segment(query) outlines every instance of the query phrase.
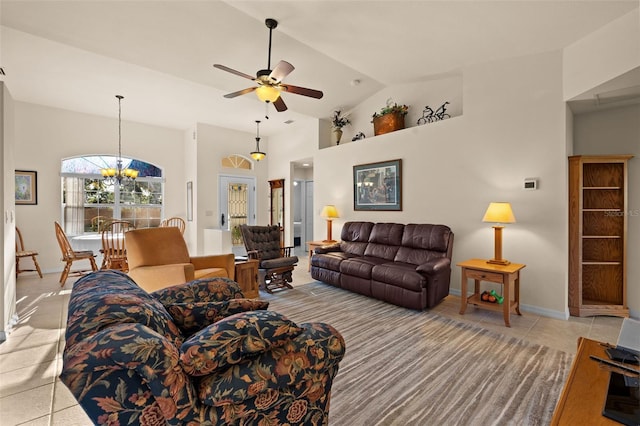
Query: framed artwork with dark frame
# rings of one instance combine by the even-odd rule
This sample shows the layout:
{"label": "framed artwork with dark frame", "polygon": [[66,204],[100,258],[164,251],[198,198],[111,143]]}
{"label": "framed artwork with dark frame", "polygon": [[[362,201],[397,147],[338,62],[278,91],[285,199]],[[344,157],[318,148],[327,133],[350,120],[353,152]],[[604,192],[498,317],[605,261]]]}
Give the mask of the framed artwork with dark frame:
{"label": "framed artwork with dark frame", "polygon": [[402,159],[396,159],[391,161],[363,164],[353,166],[353,180],[354,210],[359,211],[402,211]]}
{"label": "framed artwork with dark frame", "polygon": [[193,221],[193,185],[192,181],[188,181],[187,184],[187,221]]}
{"label": "framed artwork with dark frame", "polygon": [[15,205],[37,205],[37,172],[33,171],[15,170]]}

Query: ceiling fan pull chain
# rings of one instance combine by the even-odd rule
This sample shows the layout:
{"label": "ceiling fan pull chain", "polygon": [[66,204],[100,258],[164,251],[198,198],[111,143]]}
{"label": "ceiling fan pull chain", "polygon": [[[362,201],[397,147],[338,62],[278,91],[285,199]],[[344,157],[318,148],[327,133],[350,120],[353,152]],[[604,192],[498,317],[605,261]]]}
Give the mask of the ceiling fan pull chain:
{"label": "ceiling fan pull chain", "polygon": [[265,119],[269,119],[268,112],[268,108],[269,102],[265,102]]}

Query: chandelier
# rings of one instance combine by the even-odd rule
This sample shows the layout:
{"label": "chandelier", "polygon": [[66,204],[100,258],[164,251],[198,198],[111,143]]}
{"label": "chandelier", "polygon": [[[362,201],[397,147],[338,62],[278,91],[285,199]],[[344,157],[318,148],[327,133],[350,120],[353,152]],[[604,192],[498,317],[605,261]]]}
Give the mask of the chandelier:
{"label": "chandelier", "polygon": [[116,168],[102,168],[101,171],[104,181],[108,185],[115,185],[116,181],[120,185],[122,185],[123,181],[132,181],[136,179],[139,173],[137,170],[129,168],[123,168],[122,164],[121,147],[121,101],[124,97],[121,95],[117,95],[119,111],[118,120],[119,127],[118,128],[118,154],[116,162]]}
{"label": "chandelier", "polygon": [[250,153],[251,156],[254,160],[259,161],[265,158],[267,154],[261,151],[260,150],[259,143],[260,139],[259,134],[259,126],[260,120],[256,120],[257,129],[256,140],[256,147],[254,151]]}

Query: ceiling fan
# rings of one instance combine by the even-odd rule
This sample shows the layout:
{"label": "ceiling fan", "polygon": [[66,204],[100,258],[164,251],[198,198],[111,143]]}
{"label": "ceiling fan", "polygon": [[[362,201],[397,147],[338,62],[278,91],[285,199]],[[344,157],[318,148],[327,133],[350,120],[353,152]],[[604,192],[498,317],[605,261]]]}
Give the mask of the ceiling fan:
{"label": "ceiling fan", "polygon": [[282,98],[281,92],[288,92],[318,99],[323,98],[323,92],[316,90],[282,83],[282,80],[294,70],[294,66],[285,61],[280,61],[272,71],[271,66],[271,55],[272,33],[273,29],[277,27],[278,23],[275,19],[267,18],[264,23],[269,29],[269,39],[268,60],[267,69],[259,70],[254,77],[220,64],[214,64],[214,67],[251,80],[257,83],[257,86],[252,87],[224,95],[225,98],[232,98],[255,91],[259,99],[264,102],[273,103],[277,111],[281,112],[288,109]]}

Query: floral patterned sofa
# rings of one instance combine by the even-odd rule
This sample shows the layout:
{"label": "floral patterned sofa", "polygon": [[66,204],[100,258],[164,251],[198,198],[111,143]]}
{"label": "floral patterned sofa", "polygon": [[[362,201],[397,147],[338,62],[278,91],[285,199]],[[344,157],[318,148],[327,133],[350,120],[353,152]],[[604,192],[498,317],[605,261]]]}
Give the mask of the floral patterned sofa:
{"label": "floral patterned sofa", "polygon": [[60,378],[71,391],[95,425],[207,425],[258,424],[279,425],[290,424],[319,425],[328,423],[330,388],[345,350],[343,337],[331,325],[320,323],[296,324],[276,312],[266,310],[268,303],[260,300],[245,299],[236,283],[226,278],[202,279],[148,293],[120,271],[98,271],[79,279],[74,285],[69,304],[63,369]]}

